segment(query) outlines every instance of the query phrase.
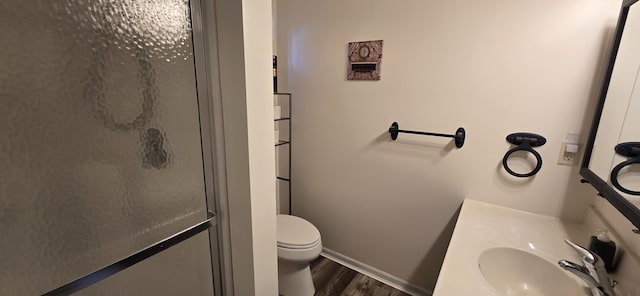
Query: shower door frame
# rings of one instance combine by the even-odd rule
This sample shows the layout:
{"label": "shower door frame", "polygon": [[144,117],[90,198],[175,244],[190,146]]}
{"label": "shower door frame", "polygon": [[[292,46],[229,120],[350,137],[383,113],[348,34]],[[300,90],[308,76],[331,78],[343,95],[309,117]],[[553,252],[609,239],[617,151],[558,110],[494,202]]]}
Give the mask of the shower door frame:
{"label": "shower door frame", "polygon": [[209,230],[211,261],[213,280],[214,296],[226,295],[230,296],[234,294],[232,274],[233,270],[231,259],[231,232],[228,219],[228,207],[226,187],[226,174],[224,144],[224,132],[222,120],[222,101],[220,89],[220,69],[218,61],[217,34],[215,0],[190,0],[191,18],[193,33],[194,58],[199,109],[202,147],[205,182],[205,191],[207,202],[207,210],[211,213],[215,213],[215,221]]}

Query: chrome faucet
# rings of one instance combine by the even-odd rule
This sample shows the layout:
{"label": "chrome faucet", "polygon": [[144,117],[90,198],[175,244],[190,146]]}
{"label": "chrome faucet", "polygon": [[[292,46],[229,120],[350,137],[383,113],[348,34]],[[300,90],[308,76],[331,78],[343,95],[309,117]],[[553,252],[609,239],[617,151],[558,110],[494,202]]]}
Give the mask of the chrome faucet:
{"label": "chrome faucet", "polygon": [[610,281],[607,273],[605,269],[605,263],[598,255],[583,247],[570,241],[565,239],[565,243],[571,247],[579,256],[583,264],[581,265],[565,260],[558,261],[560,267],[574,274],[582,279],[588,285],[593,296],[615,296],[613,289],[613,285]]}

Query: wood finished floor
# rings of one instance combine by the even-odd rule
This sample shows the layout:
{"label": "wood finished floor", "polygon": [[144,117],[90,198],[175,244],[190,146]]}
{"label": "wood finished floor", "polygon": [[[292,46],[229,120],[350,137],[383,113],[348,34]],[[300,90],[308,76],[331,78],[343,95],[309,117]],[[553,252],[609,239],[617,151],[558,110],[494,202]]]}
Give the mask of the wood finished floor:
{"label": "wood finished floor", "polygon": [[408,296],[410,295],[396,289],[341,265],[321,256],[311,263],[311,268],[312,276],[316,292],[315,296]]}

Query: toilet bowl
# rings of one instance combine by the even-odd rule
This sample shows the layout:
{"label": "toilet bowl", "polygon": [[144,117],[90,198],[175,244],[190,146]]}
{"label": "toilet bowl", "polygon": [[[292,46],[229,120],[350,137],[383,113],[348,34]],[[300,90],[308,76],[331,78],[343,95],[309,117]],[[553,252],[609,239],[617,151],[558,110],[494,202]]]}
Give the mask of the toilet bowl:
{"label": "toilet bowl", "polygon": [[295,216],[287,215],[277,215],[277,242],[278,264],[278,272],[279,294],[286,296],[310,296],[314,295],[315,291],[309,266],[310,262],[317,258],[321,252],[322,248],[320,233],[314,225],[303,219]]}

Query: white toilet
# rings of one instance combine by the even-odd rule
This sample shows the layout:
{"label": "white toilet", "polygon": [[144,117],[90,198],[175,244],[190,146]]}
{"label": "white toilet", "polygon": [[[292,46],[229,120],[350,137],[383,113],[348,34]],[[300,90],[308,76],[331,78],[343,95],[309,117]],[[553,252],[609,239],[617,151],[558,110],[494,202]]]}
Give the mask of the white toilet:
{"label": "white toilet", "polygon": [[315,290],[312,280],[309,263],[318,257],[322,249],[321,238],[318,229],[311,223],[299,217],[288,215],[277,215],[277,222],[278,277],[279,289],[279,294],[286,296],[314,296]]}

